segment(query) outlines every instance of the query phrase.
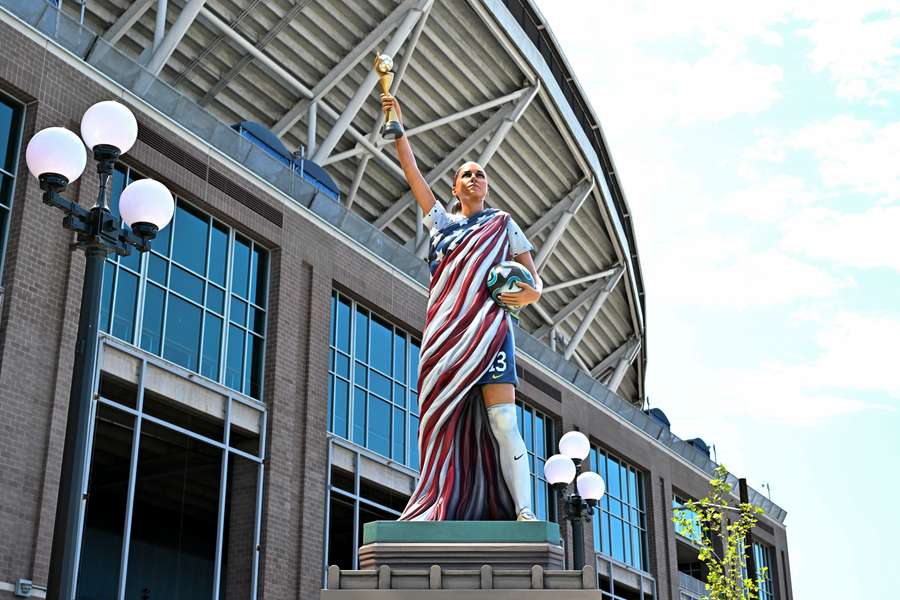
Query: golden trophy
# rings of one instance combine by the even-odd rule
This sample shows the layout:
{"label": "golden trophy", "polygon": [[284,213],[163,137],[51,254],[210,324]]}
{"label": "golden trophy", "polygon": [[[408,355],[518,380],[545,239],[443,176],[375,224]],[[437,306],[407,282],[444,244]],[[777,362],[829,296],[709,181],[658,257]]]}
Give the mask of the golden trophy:
{"label": "golden trophy", "polygon": [[[375,59],[374,68],[380,79],[378,79],[382,94],[388,94],[394,78],[394,73],[390,71],[393,67],[393,61],[392,57],[386,54],[377,54]],[[381,128],[380,132],[383,138],[388,139],[395,139],[403,136],[403,129],[396,114],[395,110],[392,108],[385,113],[385,121]]]}

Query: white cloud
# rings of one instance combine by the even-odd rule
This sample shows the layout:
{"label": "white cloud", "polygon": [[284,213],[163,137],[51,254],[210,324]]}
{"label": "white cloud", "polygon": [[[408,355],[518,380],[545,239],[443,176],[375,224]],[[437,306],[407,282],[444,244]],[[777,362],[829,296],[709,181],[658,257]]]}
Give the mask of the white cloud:
{"label": "white cloud", "polygon": [[850,279],[837,277],[824,270],[777,250],[759,250],[732,236],[686,236],[678,246],[673,246],[665,256],[656,256],[646,268],[653,293],[658,301],[692,306],[698,310],[704,308],[728,308],[738,313],[743,310],[785,305],[801,300],[829,298],[854,283]]}
{"label": "white cloud", "polygon": [[838,7],[827,11],[801,32],[813,45],[809,55],[814,70],[827,72],[835,84],[838,96],[852,100],[863,100],[871,103],[883,104],[887,94],[900,91],[900,13],[896,4],[891,5],[886,2],[856,3],[841,2]]}
{"label": "white cloud", "polygon": [[813,258],[829,261],[833,264],[856,268],[868,268],[887,267],[900,273],[900,244],[897,240],[900,229],[900,204],[889,206],[877,206],[861,213],[850,214],[827,209],[812,209],[801,211],[781,225],[783,236],[780,246],[783,250]]}
{"label": "white cloud", "polygon": [[900,121],[881,126],[869,121],[845,115],[840,115],[803,127],[787,138],[786,142],[791,148],[811,151],[819,161],[819,171],[825,185],[832,188],[846,187],[855,192],[880,195],[895,201],[900,200],[900,169],[897,162],[900,157]]}
{"label": "white cloud", "polygon": [[810,206],[816,202],[816,196],[807,187],[804,179],[796,176],[779,174],[756,184],[732,192],[723,199],[721,209],[723,213],[737,215],[756,221],[767,222],[777,222],[795,213],[798,208]]}

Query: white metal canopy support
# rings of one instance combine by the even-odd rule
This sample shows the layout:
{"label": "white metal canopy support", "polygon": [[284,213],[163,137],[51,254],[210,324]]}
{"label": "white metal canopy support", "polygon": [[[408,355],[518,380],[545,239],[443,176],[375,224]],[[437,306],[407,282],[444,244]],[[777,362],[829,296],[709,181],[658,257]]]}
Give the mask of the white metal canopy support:
{"label": "white metal canopy support", "polygon": [[630,353],[632,353],[635,347],[640,348],[640,341],[636,336],[632,336],[600,362],[591,369],[590,373],[593,377],[598,378],[608,371],[612,370],[614,371],[619,362],[624,358],[627,358]]}
{"label": "white metal canopy support", "polygon": [[[333,67],[312,89],[312,103],[321,98],[342,78],[353,69],[358,62],[366,55],[370,53],[389,31],[405,16],[410,12],[415,0],[407,0],[392,11],[387,17]],[[302,98],[282,116],[272,129],[276,136],[281,137],[294,126],[303,114],[309,99]]]}
{"label": "white metal canopy support", "polygon": [[159,75],[168,60],[205,4],[206,0],[189,0],[186,4],[165,37],[153,53],[147,64],[147,70],[155,76]]}
{"label": "white metal canopy support", "polygon": [[567,205],[559,217],[554,227],[548,235],[535,259],[535,266],[539,273],[542,271],[569,223],[588,197],[594,187],[594,179],[588,179],[575,187],[560,203]]}
{"label": "white metal canopy support", "polygon": [[167,10],[167,0],[157,0],[157,5],[155,23],[153,44],[152,48],[155,53],[164,38],[165,33]]}
{"label": "white metal canopy support", "polygon": [[611,275],[616,272],[616,268],[611,268],[597,273],[586,276],[573,279],[556,284],[543,287],[543,293],[546,293],[559,290],[600,279]]}
{"label": "white metal canopy support", "polygon": [[[355,116],[373,90],[378,75],[373,69],[368,71],[366,76],[351,99],[332,127],[312,158],[314,162],[321,164],[330,154],[340,139],[347,130]],[[433,0],[418,0],[414,8],[407,12],[395,31],[393,36],[382,52],[393,57],[410,34],[416,23],[433,2]]]}
{"label": "white metal canopy support", "polygon": [[98,60],[109,46],[113,46],[137,23],[150,7],[154,0],[137,0],[131,4],[102,35],[100,39],[106,44],[101,43],[95,44],[86,61]]}
{"label": "white metal canopy support", "polygon": [[607,386],[611,391],[616,392],[622,381],[628,368],[637,357],[640,347],[640,340],[634,337],[632,342],[625,354],[621,357],[608,381]]}
{"label": "white metal canopy support", "polygon": [[586,176],[575,185],[565,197],[555,204],[532,224],[525,231],[527,237],[531,238],[534,237],[546,228],[558,221],[563,212],[567,210],[574,199],[584,193],[584,189],[592,185],[591,176]]}
{"label": "white metal canopy support", "polygon": [[[391,86],[391,92],[395,93],[400,86],[426,24],[431,11],[434,5],[432,3],[426,10],[416,24],[415,28],[405,49]],[[368,152],[359,161],[347,198],[346,204],[347,208],[352,207],[362,179],[372,155]],[[380,113],[374,118],[368,140],[374,142],[384,119]]]}
{"label": "white metal canopy support", "polygon": [[507,116],[491,137],[486,146],[482,151],[477,162],[483,167],[486,166],[512,128],[520,119],[540,89],[539,85],[535,84],[530,90],[519,99],[511,113]]}
{"label": "white metal canopy support", "polygon": [[[479,127],[463,142],[458,146],[436,166],[427,173],[424,177],[429,186],[433,185],[438,179],[458,162],[465,154],[469,152],[499,125],[502,121],[512,110],[508,106],[498,110],[483,124]],[[413,201],[412,192],[407,192],[391,205],[374,223],[376,227],[382,230],[395,220],[408,206]]]}
{"label": "white metal canopy support", "polygon": [[[208,89],[198,102],[200,106],[206,106],[249,64],[254,60],[254,56],[246,53]],[[304,8],[310,4],[312,0],[297,0],[261,38],[256,42],[255,47],[261,51],[266,46],[301,13]]]}
{"label": "white metal canopy support", "polygon": [[[279,80],[307,98],[312,98],[311,90],[285,69],[279,65],[266,54],[258,49],[213,12],[203,7],[200,13],[210,24],[217,29],[244,51],[252,55],[263,66],[279,78]],[[373,153],[392,175],[405,182],[402,170],[398,165],[379,152],[366,136],[359,132],[353,127],[349,127],[347,131],[350,135]],[[324,113],[334,119],[338,119],[338,112],[322,101],[317,103]]]}
{"label": "white metal canopy support", "polygon": [[[532,332],[533,335],[539,338],[546,336],[549,332],[551,328],[560,324],[570,316],[583,304],[589,300],[594,299],[602,291],[607,283],[601,280],[596,282],[581,293],[553,316],[549,323]],[[616,269],[621,268],[618,264]]]}
{"label": "white metal canopy support", "polygon": [[[466,117],[476,114],[517,99],[532,89],[524,88],[515,92],[506,95],[440,118],[405,131],[405,136],[409,138]],[[352,149],[331,156],[322,164],[325,165],[363,154],[367,152],[364,148],[358,146]],[[377,141],[376,146],[380,149],[388,145],[391,141]]]}
{"label": "white metal canopy support", "polygon": [[591,305],[585,317],[578,326],[567,346],[564,353],[566,359],[570,358],[579,344],[610,294],[621,279],[625,271],[624,267],[619,267],[619,271],[605,281],[606,283]]}

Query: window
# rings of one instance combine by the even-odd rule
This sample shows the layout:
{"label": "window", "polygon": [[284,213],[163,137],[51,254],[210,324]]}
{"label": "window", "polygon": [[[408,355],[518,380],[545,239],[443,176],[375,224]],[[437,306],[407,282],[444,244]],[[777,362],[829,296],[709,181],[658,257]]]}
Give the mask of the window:
{"label": "window", "polygon": [[555,503],[551,501],[550,488],[544,476],[544,462],[548,456],[554,454],[555,444],[554,423],[550,417],[517,400],[516,405],[518,420],[518,426],[526,445],[529,461],[529,467],[532,479],[532,506],[537,519],[555,521],[556,517]]}
{"label": "window", "polygon": [[[261,399],[267,299],[267,252],[255,243],[179,198],[172,223],[161,231],[147,253],[132,252],[128,257],[109,255],[105,266],[101,315],[101,330],[254,398]],[[110,210],[118,216],[118,199],[125,185],[142,177],[125,166],[117,165],[111,180]]]}
{"label": "window", "polygon": [[93,434],[90,476],[83,532],[76,598],[145,598],[179,600],[256,597],[255,583],[258,570],[264,451],[260,437],[266,426],[265,406],[216,384],[205,384],[205,406],[188,408],[180,401],[186,390],[199,387],[186,376],[168,371],[164,362],[135,349],[127,350],[120,341],[104,339],[100,352],[111,352],[137,365],[129,382],[101,372]]}
{"label": "window", "polygon": [[415,470],[419,469],[417,434],[419,424],[417,387],[419,344],[411,335],[341,294],[333,292],[331,307],[331,336],[329,360],[329,431]]}
{"label": "window", "polygon": [[757,578],[760,582],[759,593],[758,595],[760,600],[774,600],[776,596],[775,594],[774,575],[774,564],[772,548],[754,541],[752,545],[753,556],[757,571]]}
{"label": "window", "polygon": [[593,521],[595,546],[595,551],[600,552],[637,569],[646,570],[647,566],[646,549],[646,521],[643,473],[623,460],[595,447],[590,452],[591,464],[606,482],[606,492],[595,510],[595,517]]}
{"label": "window", "polygon": [[14,194],[19,151],[22,134],[22,107],[0,94],[0,275],[3,270],[11,209]]}
{"label": "window", "polygon": [[687,528],[675,523],[675,533],[699,545],[701,541],[701,527],[697,513],[685,507],[686,502],[688,502],[688,498],[680,495],[676,493],[673,498],[673,512],[674,516],[688,520],[690,524]]}

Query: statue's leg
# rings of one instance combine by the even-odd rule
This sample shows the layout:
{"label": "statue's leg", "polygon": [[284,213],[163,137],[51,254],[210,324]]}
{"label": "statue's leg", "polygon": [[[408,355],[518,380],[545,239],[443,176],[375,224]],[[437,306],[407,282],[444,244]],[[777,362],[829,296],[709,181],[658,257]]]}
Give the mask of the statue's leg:
{"label": "statue's leg", "polygon": [[482,393],[492,431],[498,443],[502,474],[515,504],[518,520],[535,520],[531,504],[531,483],[526,446],[518,429],[515,403],[515,388],[511,383],[482,384]]}

